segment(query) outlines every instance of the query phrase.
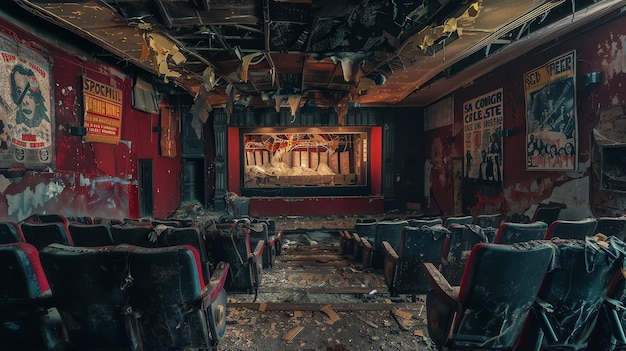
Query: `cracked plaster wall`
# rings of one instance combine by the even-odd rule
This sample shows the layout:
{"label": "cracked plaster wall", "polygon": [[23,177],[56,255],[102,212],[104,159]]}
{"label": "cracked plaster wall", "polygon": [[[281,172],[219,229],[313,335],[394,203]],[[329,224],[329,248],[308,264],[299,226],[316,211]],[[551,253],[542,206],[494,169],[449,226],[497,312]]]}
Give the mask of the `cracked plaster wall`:
{"label": "cracked plaster wall", "polygon": [[[180,201],[180,183],[181,165],[180,154],[173,157],[159,157],[160,134],[152,132],[152,127],[159,125],[159,116],[134,110],[131,105],[132,73],[89,59],[89,55],[68,44],[61,49],[43,40],[47,36],[32,30],[32,34],[21,29],[18,24],[9,23],[6,19],[0,19],[0,27],[13,31],[20,41],[43,51],[52,63],[53,95],[55,122],[54,128],[55,154],[55,164],[52,169],[40,170],[8,170],[0,173],[0,220],[19,221],[35,213],[54,213],[69,216],[99,216],[112,218],[139,217],[138,180],[137,162],[141,159],[150,159],[153,166],[153,217],[165,217],[177,208]],[[121,89],[123,94],[121,142],[117,144],[87,143],[79,136],[69,135],[69,127],[80,125],[83,117],[82,96],[80,88],[83,74]],[[178,126],[178,112],[174,110],[172,124]]]}

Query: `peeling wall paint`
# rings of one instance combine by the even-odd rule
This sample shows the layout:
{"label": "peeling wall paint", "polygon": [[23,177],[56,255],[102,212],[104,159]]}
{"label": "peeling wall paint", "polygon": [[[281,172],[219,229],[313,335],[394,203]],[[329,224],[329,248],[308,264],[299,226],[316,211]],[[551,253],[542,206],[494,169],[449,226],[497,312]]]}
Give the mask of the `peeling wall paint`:
{"label": "peeling wall paint", "polygon": [[[1,178],[3,183],[10,182],[0,195],[0,209],[4,208],[7,211],[0,211],[0,220],[18,222],[35,213],[61,214],[67,216],[82,216],[89,215],[93,217],[123,218],[129,215],[129,187],[137,185],[124,179],[103,177],[86,180],[85,175],[51,173],[45,175],[30,173],[22,177],[13,179]],[[80,184],[76,183],[76,177],[81,179]]]}
{"label": "peeling wall paint", "polygon": [[[504,138],[504,181],[501,189],[476,182],[465,182],[463,186],[464,196],[463,212],[472,214],[485,213],[502,213],[509,216],[517,212],[531,217],[539,204],[553,204],[561,207],[560,219],[579,219],[589,217],[622,215],[626,213],[626,193],[600,189],[599,179],[601,170],[599,151],[603,144],[626,145],[626,44],[626,30],[623,26],[623,16],[617,18],[580,35],[573,34],[571,38],[560,38],[560,42],[536,55],[530,54],[525,58],[495,69],[485,77],[476,80],[471,86],[459,90],[455,96],[455,127],[462,123],[461,103],[472,96],[502,87],[507,98],[504,108],[504,128],[516,131],[512,135]],[[526,171],[524,163],[525,140],[524,136],[526,128],[522,76],[525,71],[536,66],[548,57],[552,57],[572,49],[576,50],[577,90],[576,96],[579,131],[579,163],[576,171],[563,172],[549,171]],[[589,72],[603,72],[603,84],[584,85],[582,78]],[[425,141],[428,146],[436,136],[444,140],[454,133],[437,130],[426,133]],[[445,151],[449,157],[461,157],[463,150],[463,141],[456,142]],[[452,207],[443,206],[447,215],[451,214]],[[444,194],[445,186],[434,191]],[[437,183],[431,182],[433,189]]]}
{"label": "peeling wall paint", "polygon": [[[23,170],[0,170],[0,220],[19,221],[35,213],[61,214],[68,216],[85,216],[114,218],[139,217],[139,187],[137,163],[141,159],[149,159],[153,161],[154,170],[152,174],[154,186],[159,192],[153,190],[154,207],[151,214],[155,217],[165,217],[175,210],[180,202],[180,186],[181,162],[180,155],[164,158],[159,155],[160,134],[152,132],[152,128],[159,124],[158,116],[132,109],[132,81],[130,73],[91,59],[77,47],[74,52],[67,52],[40,40],[37,33],[27,33],[4,18],[0,18],[0,28],[7,28],[26,43],[35,43],[52,59],[52,88],[55,123],[53,128],[55,159],[54,166],[41,172],[27,172]],[[121,89],[124,103],[122,107],[123,123],[121,133],[122,141],[116,145],[85,142],[83,137],[69,134],[70,127],[83,125],[83,97],[79,89],[83,75],[104,82]],[[178,125],[179,112],[174,109],[172,123]],[[180,151],[180,144],[175,148]],[[176,133],[176,141],[180,139]]]}
{"label": "peeling wall paint", "polygon": [[58,184],[54,183],[46,184],[40,183],[33,186],[29,186],[22,192],[12,195],[8,195],[6,196],[8,207],[8,214],[11,218],[19,221],[31,215],[33,211],[44,206],[48,201],[60,193]]}
{"label": "peeling wall paint", "polygon": [[626,35],[617,33],[609,33],[603,42],[598,43],[598,49],[596,53],[599,57],[602,57],[602,67],[608,79],[605,81],[605,85],[609,85],[612,79],[618,74],[626,73]]}

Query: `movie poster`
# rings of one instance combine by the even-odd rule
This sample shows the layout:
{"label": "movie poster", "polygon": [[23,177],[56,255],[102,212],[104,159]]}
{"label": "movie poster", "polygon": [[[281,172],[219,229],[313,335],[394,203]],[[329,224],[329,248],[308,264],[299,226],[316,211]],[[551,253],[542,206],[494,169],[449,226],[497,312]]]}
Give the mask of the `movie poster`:
{"label": "movie poster", "polygon": [[29,169],[47,167],[53,162],[53,142],[52,137],[53,111],[51,101],[51,64],[43,55],[10,38],[0,35],[0,81],[6,82],[0,86],[0,169],[9,169],[24,168]]}
{"label": "movie poster", "polygon": [[524,78],[526,109],[526,135],[527,147],[526,170],[575,170],[577,163],[577,125],[575,97],[575,50],[550,60],[546,64],[526,73]]}
{"label": "movie poster", "polygon": [[503,104],[503,89],[501,88],[462,103],[463,105],[464,127],[464,154],[465,160],[464,177],[489,182],[502,182],[503,163],[502,156]]}
{"label": "movie poster", "polygon": [[84,140],[88,142],[97,142],[113,144],[119,143],[121,134],[122,108],[122,90],[117,88],[90,78],[83,76],[83,89],[82,89],[84,105],[84,124],[87,133]]}

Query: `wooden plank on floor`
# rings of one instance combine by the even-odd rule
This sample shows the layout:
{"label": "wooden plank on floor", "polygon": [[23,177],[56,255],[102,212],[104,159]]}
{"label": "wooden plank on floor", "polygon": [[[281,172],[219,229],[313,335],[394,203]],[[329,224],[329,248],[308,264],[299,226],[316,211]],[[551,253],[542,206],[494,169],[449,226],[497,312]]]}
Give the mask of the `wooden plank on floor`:
{"label": "wooden plank on floor", "polygon": [[272,293],[290,293],[299,292],[311,294],[368,294],[375,289],[378,293],[384,294],[388,292],[386,287],[340,287],[336,288],[322,287],[298,288],[284,288],[286,287],[264,288],[262,285],[259,289],[259,294]]}
{"label": "wooden plank on floor", "polygon": [[[275,303],[269,302],[264,304],[264,311],[320,311],[323,306],[330,305],[334,311],[392,311],[399,308],[409,311],[424,311],[424,303],[344,303],[308,303],[286,302],[281,302]],[[226,305],[230,308],[244,308],[258,311],[261,303],[239,302],[229,303]]]}
{"label": "wooden plank on floor", "polygon": [[281,262],[300,261],[307,261],[326,262],[344,260],[346,259],[340,256],[336,255],[305,255],[303,256],[297,256],[285,257],[281,258]]}
{"label": "wooden plank on floor", "polygon": [[306,249],[306,250],[289,249],[282,254],[288,256],[293,255],[313,255],[330,254],[343,255],[336,249],[324,248],[320,248],[315,250],[310,250]]}

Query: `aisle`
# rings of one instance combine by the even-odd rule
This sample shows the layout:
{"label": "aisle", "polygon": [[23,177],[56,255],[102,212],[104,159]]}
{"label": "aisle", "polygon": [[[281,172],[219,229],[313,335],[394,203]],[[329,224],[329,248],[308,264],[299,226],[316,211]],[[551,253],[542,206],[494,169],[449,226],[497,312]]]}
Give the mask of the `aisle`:
{"label": "aisle", "polygon": [[388,293],[381,270],[363,270],[360,264],[341,252],[339,234],[335,231],[312,230],[292,232],[284,235],[282,255],[276,257],[275,266],[264,270],[262,284],[256,297],[252,294],[229,294],[226,336],[218,349],[231,351],[244,350],[332,350],[336,351],[381,349],[402,350],[435,350],[427,335],[425,306],[421,295],[415,304],[406,297],[391,298]]}

